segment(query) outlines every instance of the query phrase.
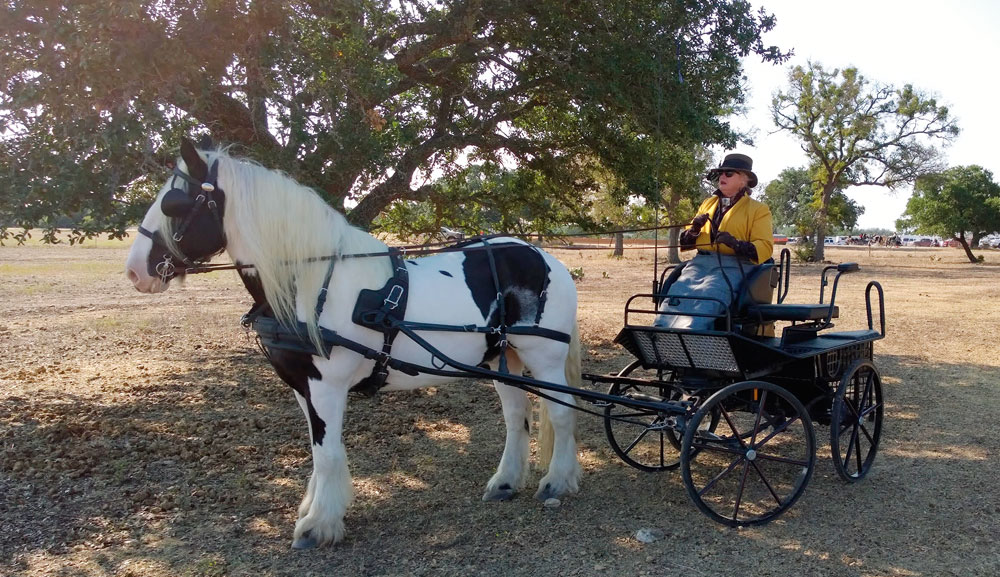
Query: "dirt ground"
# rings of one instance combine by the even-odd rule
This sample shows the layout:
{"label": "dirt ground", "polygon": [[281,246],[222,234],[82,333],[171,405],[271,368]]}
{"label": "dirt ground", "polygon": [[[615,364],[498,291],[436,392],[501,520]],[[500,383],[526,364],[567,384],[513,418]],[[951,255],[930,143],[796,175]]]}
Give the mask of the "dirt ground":
{"label": "dirt ground", "polygon": [[[735,530],[714,523],[691,505],[678,472],[647,474],[624,465],[607,446],[601,419],[580,415],[581,456],[585,469],[580,493],[548,509],[526,494],[508,503],[482,503],[480,497],[502,451],[503,426],[496,395],[484,381],[351,401],[345,434],[356,492],[345,543],[307,553],[289,550],[295,515],[311,466],[305,421],[290,391],[278,380],[238,321],[250,301],[233,272],[199,275],[161,295],[139,295],[121,275],[127,247],[107,241],[82,247],[0,246],[0,576],[339,575],[677,575],[994,576],[1000,574],[1000,484],[996,419],[1000,412],[1000,361],[996,335],[1000,320],[1000,252],[987,252],[985,265],[969,265],[959,249],[907,249],[827,248],[828,260],[861,262],[862,272],[844,277],[838,295],[842,329],[864,326],[864,286],[875,278],[885,287],[888,335],[875,344],[875,360],[886,388],[886,421],[880,453],[868,478],[847,487],[833,471],[826,427],[817,427],[819,451],[815,474],[803,497],[780,519],[763,527]],[[626,297],[649,290],[653,266],[649,251],[631,251],[620,260],[603,251],[556,251],[554,255],[585,274],[578,283],[585,372],[615,373],[632,359],[611,341],[620,328]],[[817,300],[819,265],[793,265],[790,302]],[[644,527],[660,539],[644,544],[634,537]]]}

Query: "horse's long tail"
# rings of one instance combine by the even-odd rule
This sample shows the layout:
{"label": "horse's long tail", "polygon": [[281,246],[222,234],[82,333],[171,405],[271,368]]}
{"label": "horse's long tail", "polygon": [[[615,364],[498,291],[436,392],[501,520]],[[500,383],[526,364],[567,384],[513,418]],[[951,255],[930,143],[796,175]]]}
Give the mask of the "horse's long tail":
{"label": "horse's long tail", "polygon": [[[552,457],[554,442],[554,432],[547,408],[547,403],[540,402],[538,444],[538,460],[540,469],[547,469]],[[571,340],[565,366],[565,374],[567,385],[576,388],[581,388],[581,360],[579,331],[578,326],[574,326],[571,335]]]}

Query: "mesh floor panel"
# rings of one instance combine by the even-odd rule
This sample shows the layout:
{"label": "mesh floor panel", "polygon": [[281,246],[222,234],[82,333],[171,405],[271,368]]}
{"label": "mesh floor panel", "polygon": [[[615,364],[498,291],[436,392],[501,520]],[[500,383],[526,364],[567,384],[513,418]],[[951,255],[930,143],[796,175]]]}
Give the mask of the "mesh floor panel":
{"label": "mesh floor panel", "polygon": [[686,367],[691,367],[677,334],[648,331],[633,331],[633,338],[640,348],[644,364],[655,366]]}
{"label": "mesh floor panel", "polygon": [[641,358],[645,365],[677,368],[711,369],[739,374],[740,370],[727,338],[722,336],[681,334],[646,330],[633,330],[631,335],[639,350]]}
{"label": "mesh floor panel", "polygon": [[704,335],[684,335],[684,341],[693,360],[696,368],[721,370],[722,371],[738,373],[739,367],[733,353],[728,339],[723,337]]}

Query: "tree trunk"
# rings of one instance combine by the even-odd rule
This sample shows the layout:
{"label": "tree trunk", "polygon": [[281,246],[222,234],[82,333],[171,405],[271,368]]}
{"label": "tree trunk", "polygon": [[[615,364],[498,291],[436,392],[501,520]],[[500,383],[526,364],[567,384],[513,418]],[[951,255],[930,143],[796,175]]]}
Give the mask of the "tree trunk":
{"label": "tree trunk", "polygon": [[825,243],[826,223],[821,221],[825,220],[825,214],[823,214],[816,226],[816,244],[813,253],[813,258],[814,262],[823,262],[825,259]]}
{"label": "tree trunk", "polygon": [[623,256],[624,251],[623,242],[623,233],[617,231],[614,236],[614,249],[613,256],[619,257]]}
{"label": "tree trunk", "polygon": [[969,243],[965,238],[963,233],[962,235],[954,238],[959,241],[963,248],[969,261],[974,264],[978,263],[977,259],[972,252]]}
{"label": "tree trunk", "polygon": [[814,253],[814,262],[825,262],[825,241],[828,223],[827,222],[827,213],[829,204],[835,189],[833,183],[826,183],[822,193],[821,205],[816,216],[816,227],[817,241]]}
{"label": "tree trunk", "polygon": [[[669,248],[668,247],[667,260],[669,264],[677,264],[681,262],[678,245],[679,245],[680,228],[670,228],[667,235]],[[679,187],[671,187],[666,200],[666,212],[669,217],[667,223],[671,225],[680,223],[674,221],[678,212],[678,208],[681,198]]]}
{"label": "tree trunk", "polygon": [[668,245],[667,262],[671,264],[677,264],[681,262],[679,255],[679,237],[681,232],[679,228],[670,228],[667,235],[668,241]]}

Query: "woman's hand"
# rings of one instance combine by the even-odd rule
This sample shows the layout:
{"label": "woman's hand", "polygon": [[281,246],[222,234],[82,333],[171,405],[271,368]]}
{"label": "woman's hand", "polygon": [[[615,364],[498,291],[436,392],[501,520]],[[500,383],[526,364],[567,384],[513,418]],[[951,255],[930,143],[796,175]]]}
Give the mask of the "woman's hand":
{"label": "woman's hand", "polygon": [[708,221],[710,217],[707,213],[703,213],[698,215],[692,219],[690,229],[693,231],[700,231],[704,224]]}
{"label": "woman's hand", "polygon": [[739,241],[728,232],[722,231],[717,235],[716,240],[717,243],[725,245],[734,250],[738,247]]}

